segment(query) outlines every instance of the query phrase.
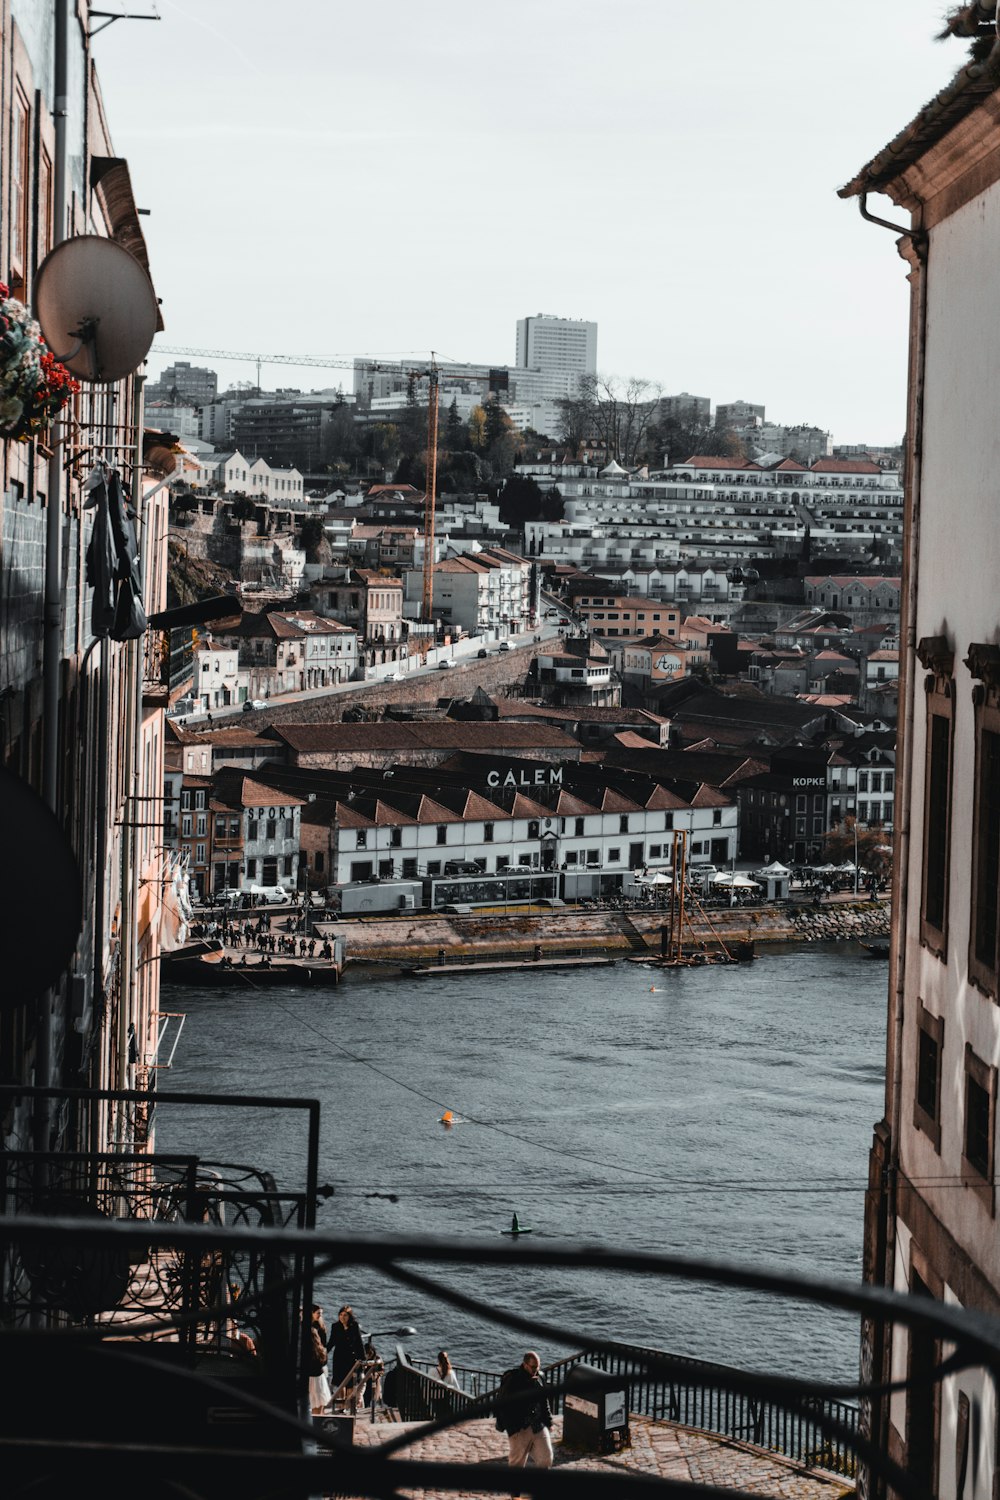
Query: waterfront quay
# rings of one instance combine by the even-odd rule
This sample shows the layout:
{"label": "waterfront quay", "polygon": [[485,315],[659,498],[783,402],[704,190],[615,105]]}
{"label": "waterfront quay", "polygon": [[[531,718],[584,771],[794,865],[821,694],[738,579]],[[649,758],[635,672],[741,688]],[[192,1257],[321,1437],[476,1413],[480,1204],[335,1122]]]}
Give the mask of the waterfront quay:
{"label": "waterfront quay", "polygon": [[[430,913],[340,917],[334,920],[311,916],[305,933],[300,908],[270,908],[234,924],[246,937],[236,941],[233,921],[203,910],[194,924],[194,936],[216,937],[222,942],[228,968],[247,969],[248,980],[262,967],[278,963],[292,984],[297,970],[308,971],[309,980],[321,968],[336,938],[343,940],[347,973],[422,967],[523,965],[570,966],[621,959],[657,961],[670,920],[668,911],[615,905],[601,908],[482,910],[469,915]],[[840,892],[817,905],[812,902],[724,908],[686,914],[685,943],[708,950],[752,941],[756,944],[880,939],[889,933],[890,901],[885,898],[873,901]]]}
{"label": "waterfront quay", "polygon": [[[837,1500],[854,1489],[844,1478],[804,1467],[749,1445],[667,1422],[630,1416],[631,1446],[606,1455],[579,1452],[562,1445],[562,1417],[554,1418],[552,1433],[556,1468],[607,1474],[618,1472],[776,1497],[782,1500]],[[421,1462],[507,1466],[507,1441],[491,1419],[472,1421],[416,1440],[400,1455]],[[371,1448],[420,1430],[421,1423],[356,1422],[354,1429],[355,1446]],[[460,1490],[420,1489],[422,1500],[488,1500],[488,1496],[506,1492],[498,1488],[491,1490]],[[529,1485],[531,1470],[526,1470],[525,1483]]]}

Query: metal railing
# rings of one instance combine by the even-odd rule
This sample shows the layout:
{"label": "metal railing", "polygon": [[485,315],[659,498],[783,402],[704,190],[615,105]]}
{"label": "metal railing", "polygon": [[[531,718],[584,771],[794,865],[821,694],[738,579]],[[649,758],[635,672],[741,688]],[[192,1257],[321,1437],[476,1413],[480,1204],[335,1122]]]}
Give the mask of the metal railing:
{"label": "metal railing", "polygon": [[[734,1387],[746,1378],[743,1371],[638,1346],[621,1346],[613,1353],[590,1349],[545,1366],[544,1374],[553,1413],[561,1413],[567,1374],[582,1365],[623,1379],[631,1414],[697,1429],[712,1435],[748,1443],[808,1468],[815,1467],[850,1478],[856,1471],[852,1442],[858,1431],[858,1408],[850,1403],[815,1397],[815,1412],[791,1412],[775,1401],[746,1395]],[[400,1347],[392,1383],[393,1404],[403,1421],[426,1421],[492,1413],[490,1400],[499,1390],[501,1373],[454,1365],[460,1391],[440,1381],[433,1363],[408,1357]],[[675,1371],[668,1376],[655,1373],[656,1367],[668,1364]],[[834,1426],[850,1436],[828,1436]]]}

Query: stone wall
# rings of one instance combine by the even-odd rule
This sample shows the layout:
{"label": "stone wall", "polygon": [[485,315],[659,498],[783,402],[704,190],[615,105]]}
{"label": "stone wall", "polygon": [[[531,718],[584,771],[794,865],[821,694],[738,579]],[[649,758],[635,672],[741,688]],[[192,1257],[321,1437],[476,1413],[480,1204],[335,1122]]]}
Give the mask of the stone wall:
{"label": "stone wall", "polygon": [[[536,654],[550,648],[544,643],[531,643],[507,652],[493,652],[487,659],[469,658],[448,672],[433,670],[406,678],[403,682],[358,683],[356,688],[262,709],[246,718],[254,729],[272,724],[339,722],[349,708],[361,707],[378,717],[386,706],[434,706],[439,699],[468,698],[480,687],[491,696],[502,695],[511,687],[520,688],[525,682],[530,662]],[[226,720],[216,713],[215,723],[236,722],[240,715],[231,716]]]}

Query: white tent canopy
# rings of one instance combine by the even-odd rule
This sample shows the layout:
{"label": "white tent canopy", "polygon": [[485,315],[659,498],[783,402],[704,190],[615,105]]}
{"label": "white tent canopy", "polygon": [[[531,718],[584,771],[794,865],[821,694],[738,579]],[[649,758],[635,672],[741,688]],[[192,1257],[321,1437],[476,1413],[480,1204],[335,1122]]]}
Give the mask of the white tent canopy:
{"label": "white tent canopy", "polygon": [[758,876],[762,877],[779,878],[791,876],[791,870],[776,860],[754,873]]}
{"label": "white tent canopy", "polygon": [[721,872],[714,877],[713,884],[740,889],[759,889],[758,882],[742,874],[732,874],[728,872]]}

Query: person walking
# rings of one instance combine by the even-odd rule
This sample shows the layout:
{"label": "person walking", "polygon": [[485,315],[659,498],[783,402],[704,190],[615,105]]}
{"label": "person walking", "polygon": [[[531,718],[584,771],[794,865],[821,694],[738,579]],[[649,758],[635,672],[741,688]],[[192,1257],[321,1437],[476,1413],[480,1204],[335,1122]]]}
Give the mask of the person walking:
{"label": "person walking", "polygon": [[535,1351],[527,1351],[519,1366],[507,1371],[502,1378],[497,1401],[496,1427],[507,1434],[509,1443],[509,1467],[527,1467],[530,1459],[538,1467],[552,1467],[554,1457],[550,1433],[552,1416],[540,1371],[540,1357]]}
{"label": "person walking", "polygon": [[[363,1361],[366,1356],[360,1327],[349,1304],[340,1309],[337,1321],[333,1324],[327,1346],[331,1352],[331,1383],[335,1400],[340,1387],[357,1361]],[[346,1402],[350,1393],[346,1389],[339,1398]]]}
{"label": "person walking", "polygon": [[440,1350],[437,1357],[436,1366],[437,1378],[443,1383],[457,1390],[461,1389],[458,1379],[446,1350]]}
{"label": "person walking", "polygon": [[312,1415],[320,1415],[325,1411],[331,1401],[331,1391],[326,1371],[327,1363],[327,1333],[320,1305],[312,1303],[311,1314],[311,1347],[309,1373],[309,1396]]}

